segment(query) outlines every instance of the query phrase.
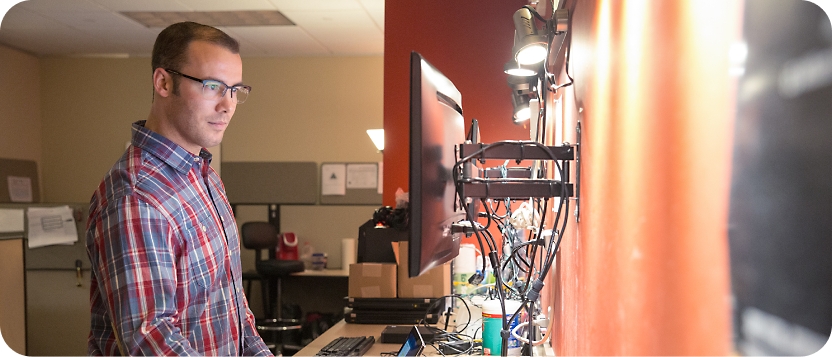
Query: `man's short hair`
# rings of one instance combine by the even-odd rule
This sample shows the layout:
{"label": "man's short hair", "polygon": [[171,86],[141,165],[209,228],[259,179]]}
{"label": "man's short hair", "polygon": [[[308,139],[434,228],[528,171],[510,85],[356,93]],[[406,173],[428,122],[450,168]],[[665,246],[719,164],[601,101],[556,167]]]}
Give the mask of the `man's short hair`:
{"label": "man's short hair", "polygon": [[175,70],[179,70],[184,64],[186,60],[185,54],[191,42],[196,41],[206,41],[223,47],[236,54],[239,54],[239,42],[217,28],[193,22],[181,22],[170,25],[160,32],[156,39],[153,49],[151,62],[153,72],[158,68],[167,68]]}

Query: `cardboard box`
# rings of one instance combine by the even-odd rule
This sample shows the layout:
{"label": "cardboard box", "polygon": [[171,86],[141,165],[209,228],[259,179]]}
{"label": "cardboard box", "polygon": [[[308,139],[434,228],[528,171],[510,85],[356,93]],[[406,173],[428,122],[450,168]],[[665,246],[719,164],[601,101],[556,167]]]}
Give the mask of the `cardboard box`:
{"label": "cardboard box", "polygon": [[390,263],[357,263],[349,265],[349,292],[348,290],[349,297],[362,298],[396,298],[397,276],[397,265]]}
{"label": "cardboard box", "polygon": [[434,268],[423,274],[414,278],[409,278],[408,273],[408,242],[399,242],[398,253],[398,298],[431,298],[440,297],[451,294],[451,283],[450,262]]}

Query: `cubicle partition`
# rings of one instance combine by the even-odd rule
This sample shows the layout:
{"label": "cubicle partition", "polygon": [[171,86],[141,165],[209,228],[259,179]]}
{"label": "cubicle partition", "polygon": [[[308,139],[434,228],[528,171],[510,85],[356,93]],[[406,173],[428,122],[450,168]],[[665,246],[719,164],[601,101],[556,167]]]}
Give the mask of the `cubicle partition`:
{"label": "cubicle partition", "polygon": [[[329,253],[329,268],[343,268],[340,255],[342,238],[358,238],[358,227],[372,217],[374,211],[382,204],[382,196],[378,188],[381,183],[377,176],[380,169],[377,163],[325,163],[320,165],[314,162],[223,162],[222,177],[230,203],[234,207],[238,225],[253,220],[268,220],[282,232],[295,232],[302,243],[310,242],[317,251]],[[327,194],[323,175],[327,168],[340,166],[340,182],[343,186],[339,194]],[[352,168],[375,168],[366,178],[373,177],[369,185],[376,185],[367,189],[367,183],[351,186],[346,176]],[[244,251],[244,269],[247,265],[247,257]],[[327,179],[332,176],[325,174]]]}
{"label": "cubicle partition", "polygon": [[[304,313],[313,311],[338,313],[343,310],[343,299],[347,294],[347,272],[341,261],[341,239],[346,238],[357,238],[359,226],[372,217],[373,211],[381,205],[381,195],[376,188],[347,188],[346,177],[340,177],[344,186],[343,195],[327,195],[322,192],[322,171],[319,166],[344,166],[337,174],[346,174],[348,165],[363,165],[356,168],[378,167],[376,163],[328,163],[320,165],[314,162],[226,162],[222,164],[222,177],[229,200],[233,207],[239,226],[248,221],[266,220],[277,226],[280,232],[295,232],[301,244],[310,243],[316,251],[329,253],[329,269],[339,269],[340,274],[331,271],[323,274],[303,274],[286,279],[283,290],[284,302],[288,304],[299,304]],[[248,298],[251,307],[256,316],[260,316],[262,302],[257,285],[251,289],[252,294]],[[243,249],[242,256],[243,271],[253,269],[254,254]]]}
{"label": "cubicle partition", "polygon": [[[88,203],[42,203],[22,204],[9,203],[0,205],[0,209],[22,212],[25,219],[22,232],[0,232],[0,238],[5,242],[19,242],[20,252],[24,256],[4,256],[2,260],[22,261],[25,274],[25,310],[25,328],[26,354],[41,356],[75,356],[87,354],[87,341],[90,323],[89,300],[90,264],[85,250],[84,237],[88,207]],[[52,245],[30,248],[27,210],[33,207],[62,207],[67,205],[73,213],[73,222],[77,235],[77,241],[70,244]],[[13,307],[3,305],[3,309]]]}

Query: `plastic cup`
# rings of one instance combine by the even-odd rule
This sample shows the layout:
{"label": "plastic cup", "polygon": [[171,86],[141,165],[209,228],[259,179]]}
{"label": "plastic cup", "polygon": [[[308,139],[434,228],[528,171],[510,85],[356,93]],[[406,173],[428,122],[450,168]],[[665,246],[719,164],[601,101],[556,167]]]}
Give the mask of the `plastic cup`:
{"label": "plastic cup", "polygon": [[[486,300],[482,306],[482,314],[483,320],[482,339],[483,353],[486,355],[501,355],[502,341],[500,334],[502,329],[503,314],[499,300]],[[508,344],[508,355],[519,355],[521,348],[521,342],[509,335]],[[510,316],[520,308],[522,302],[513,300],[505,300],[505,307],[506,313]],[[509,322],[509,331],[518,325],[519,321],[519,314]]]}

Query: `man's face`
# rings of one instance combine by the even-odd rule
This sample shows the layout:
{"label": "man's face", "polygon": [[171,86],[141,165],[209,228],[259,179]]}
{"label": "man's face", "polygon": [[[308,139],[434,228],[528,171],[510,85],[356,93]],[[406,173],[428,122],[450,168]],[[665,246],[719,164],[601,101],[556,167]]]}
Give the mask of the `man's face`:
{"label": "man's face", "polygon": [[[220,145],[224,133],[236,109],[236,99],[231,99],[231,89],[228,89],[223,97],[216,99],[206,99],[203,95],[202,83],[179,76],[177,94],[170,95],[169,110],[169,124],[172,132],[165,133],[167,137],[194,154],[199,153],[200,149]],[[187,51],[187,60],[182,68],[170,68],[183,74],[205,80],[209,79],[221,81],[229,86],[241,84],[242,78],[242,64],[241,57],[220,46],[202,41],[195,41],[190,44]]]}

